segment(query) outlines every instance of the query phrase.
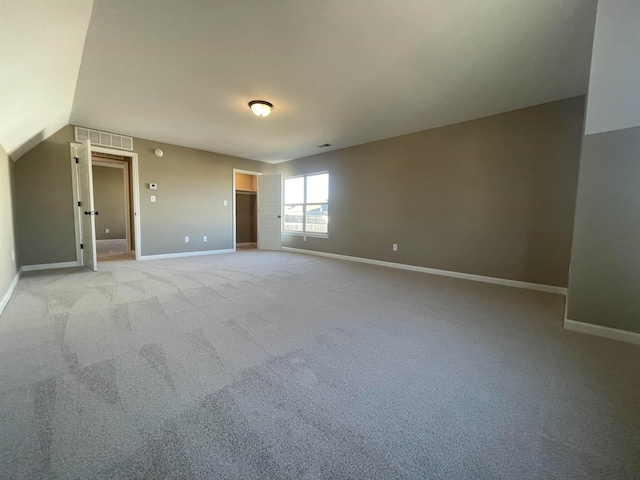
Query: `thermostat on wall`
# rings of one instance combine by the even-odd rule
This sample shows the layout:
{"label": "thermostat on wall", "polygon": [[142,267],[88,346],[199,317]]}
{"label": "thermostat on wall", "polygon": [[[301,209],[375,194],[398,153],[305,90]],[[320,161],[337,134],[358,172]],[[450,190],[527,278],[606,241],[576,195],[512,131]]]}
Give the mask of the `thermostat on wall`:
{"label": "thermostat on wall", "polygon": [[149,183],[149,189],[157,190],[157,184],[155,183]]}

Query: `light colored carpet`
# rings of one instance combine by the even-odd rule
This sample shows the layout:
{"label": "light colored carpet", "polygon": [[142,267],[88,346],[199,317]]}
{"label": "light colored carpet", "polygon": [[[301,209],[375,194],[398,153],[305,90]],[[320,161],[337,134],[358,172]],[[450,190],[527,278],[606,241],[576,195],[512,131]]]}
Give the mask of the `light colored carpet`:
{"label": "light colored carpet", "polygon": [[123,255],[127,254],[127,239],[105,239],[103,240],[96,240],[96,248],[97,256],[100,257],[116,256]]}
{"label": "light colored carpet", "polygon": [[0,478],[337,479],[638,479],[640,468],[640,347],[562,330],[563,296],[282,252],[243,251],[235,254],[140,262],[107,262],[95,273],[79,269],[25,273],[0,321]]}

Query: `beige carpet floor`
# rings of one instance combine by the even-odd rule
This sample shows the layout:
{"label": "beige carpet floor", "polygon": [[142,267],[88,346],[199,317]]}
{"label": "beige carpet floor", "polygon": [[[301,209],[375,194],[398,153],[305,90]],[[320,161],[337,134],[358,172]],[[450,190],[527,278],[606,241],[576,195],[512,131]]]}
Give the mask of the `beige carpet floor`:
{"label": "beige carpet floor", "polygon": [[107,257],[112,256],[127,255],[127,239],[104,239],[102,240],[96,240],[96,252],[98,257]]}
{"label": "beige carpet floor", "polygon": [[0,478],[169,479],[640,479],[640,347],[562,330],[563,296],[283,252],[242,251],[234,254],[153,261],[103,262],[97,274],[79,268],[25,273],[0,320]]}

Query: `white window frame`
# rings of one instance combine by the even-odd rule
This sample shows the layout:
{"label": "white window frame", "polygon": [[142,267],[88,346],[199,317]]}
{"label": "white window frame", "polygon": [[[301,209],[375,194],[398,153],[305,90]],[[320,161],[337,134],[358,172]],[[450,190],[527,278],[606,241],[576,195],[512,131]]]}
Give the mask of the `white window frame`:
{"label": "white window frame", "polygon": [[[327,174],[330,181],[330,176],[329,171],[321,171],[316,172],[290,176],[283,179],[283,205],[282,226],[281,230],[283,234],[309,237],[328,238],[329,236],[329,225],[327,225],[327,233],[306,231],[307,220],[306,217],[307,205],[327,205],[327,213],[329,209],[330,199],[330,185],[327,186],[327,194],[328,198],[326,203],[312,202],[311,203],[307,202],[307,177],[325,174]],[[295,206],[298,205],[302,205],[303,209],[303,231],[297,231],[285,230],[285,216],[284,212],[287,206]],[[284,198],[286,198],[286,180],[297,178],[302,178],[304,178],[303,197],[303,202],[293,203],[284,203]]]}

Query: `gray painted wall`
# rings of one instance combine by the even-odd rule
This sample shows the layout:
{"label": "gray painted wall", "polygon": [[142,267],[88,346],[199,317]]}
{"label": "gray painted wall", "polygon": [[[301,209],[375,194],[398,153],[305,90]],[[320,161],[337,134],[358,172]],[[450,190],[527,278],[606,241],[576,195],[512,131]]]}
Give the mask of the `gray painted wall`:
{"label": "gray painted wall", "polygon": [[[142,139],[134,138],[134,151],[139,154],[140,208],[142,247],[142,254],[146,255],[232,248],[233,168],[271,173],[273,166],[259,162]],[[73,140],[73,127],[69,125],[63,128],[28,152],[15,163],[17,203],[17,234],[20,265],[26,265],[70,261],[75,261],[75,238],[69,145]],[[158,190],[152,192],[157,196],[157,203],[150,203],[151,190],[146,187],[151,182],[158,183]],[[163,149],[165,154],[161,159],[152,153],[157,148]],[[191,243],[184,243],[184,235],[191,236]],[[208,243],[202,241],[202,235],[208,235]],[[225,199],[229,205],[222,205]]]}
{"label": "gray painted wall", "polygon": [[[640,16],[640,3],[632,0],[599,1],[594,42],[586,124],[587,128],[583,143],[567,304],[567,319],[640,333],[640,84],[638,80],[640,73],[640,31],[637,20]],[[600,129],[607,133],[589,134]]]}
{"label": "gray painted wall", "polygon": [[[139,154],[141,200],[142,254],[146,255],[233,248],[233,202],[235,194],[233,190],[233,168],[268,173],[273,169],[272,165],[251,160],[135,138],[134,147]],[[152,153],[157,148],[164,150],[164,157],[158,158]],[[152,191],[147,188],[147,183],[158,183],[158,189]],[[156,197],[156,203],[149,202],[152,192]],[[190,236],[190,243],[184,243],[184,236]],[[203,242],[203,236],[209,237],[207,243]]]}
{"label": "gray painted wall", "polygon": [[[584,96],[476,120],[362,145],[276,165],[276,170],[286,176],[323,171],[330,172],[329,239],[284,235],[283,244],[287,246],[522,281],[566,287],[584,114]],[[400,244],[397,252],[392,252],[392,243]]]}
{"label": "gray painted wall", "polygon": [[[98,240],[107,239],[122,239],[126,238],[126,227],[127,215],[125,209],[125,184],[124,169],[99,166],[93,165],[93,172],[94,194],[94,209],[100,213],[95,219],[96,227],[96,237]],[[105,229],[109,229],[109,233],[105,233]]]}
{"label": "gray painted wall", "polygon": [[12,254],[15,250],[14,237],[14,219],[13,210],[14,206],[13,197],[13,163],[2,146],[0,146],[0,302],[5,297],[14,278],[17,272],[17,262],[13,259]]}
{"label": "gray painted wall", "polygon": [[640,127],[616,131],[586,136],[583,145],[575,223],[574,242],[571,265],[571,277],[568,301],[567,318],[630,331],[640,332]]}
{"label": "gray painted wall", "polygon": [[20,266],[72,261],[76,261],[74,220],[73,215],[74,201],[72,193],[71,163],[69,142],[73,139],[73,128],[68,126],[60,130],[24,154],[14,165],[15,174],[17,230],[16,235]]}

